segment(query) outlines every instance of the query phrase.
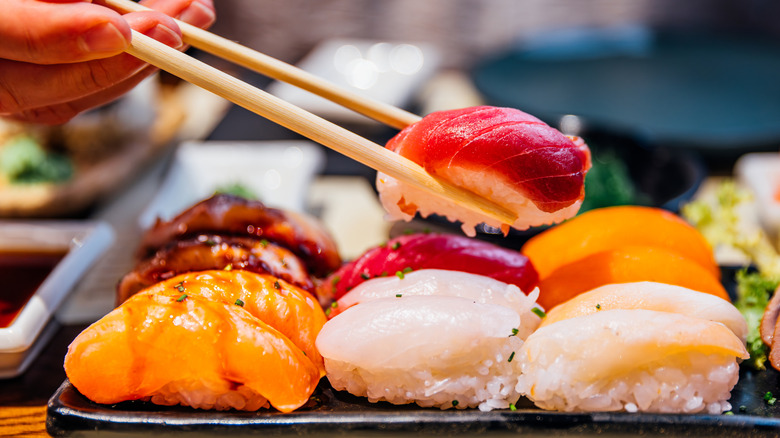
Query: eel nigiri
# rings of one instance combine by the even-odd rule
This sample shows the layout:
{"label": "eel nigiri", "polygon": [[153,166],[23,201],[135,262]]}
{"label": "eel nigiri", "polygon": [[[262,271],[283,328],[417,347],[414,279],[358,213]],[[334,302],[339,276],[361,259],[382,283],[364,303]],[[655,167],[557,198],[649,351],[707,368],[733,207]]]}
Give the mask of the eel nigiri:
{"label": "eel nigiri", "polygon": [[310,292],[315,292],[313,283],[300,259],[288,249],[273,243],[254,238],[205,234],[190,239],[176,240],[159,250],[151,257],[138,262],[133,270],[126,274],[117,286],[117,305],[137,292],[158,282],[186,272],[226,268],[239,269],[271,274]]}
{"label": "eel nigiri", "polygon": [[741,340],[731,330],[721,323],[679,314],[650,310],[634,309],[630,310],[607,310],[554,322],[539,329],[526,339],[516,358],[522,365],[516,389],[541,408],[568,411],[611,411],[681,413],[705,412],[717,415],[729,409],[730,392],[739,378],[738,360],[747,358],[748,354]]}
{"label": "eel nigiri", "polygon": [[522,321],[515,311],[501,305],[477,303],[467,298],[447,296],[410,296],[376,299],[351,307],[326,323],[317,340],[317,346],[324,358],[329,382],[336,389],[367,397],[370,402],[385,401],[396,404],[416,403],[422,407],[457,408],[478,407],[483,410],[507,408],[520,398],[514,387],[519,366],[513,357],[524,341],[513,333]]}
{"label": "eel nigiri", "polygon": [[335,242],[323,226],[311,217],[294,212],[267,207],[262,203],[227,194],[218,194],[196,204],[169,221],[158,220],[144,235],[138,252],[142,258],[149,256],[175,239],[180,239],[206,233],[255,237],[273,242],[285,247],[297,255],[306,264],[308,271],[317,276],[324,276],[340,267],[341,261]]}
{"label": "eel nigiri", "polygon": [[428,269],[442,269],[467,272],[487,276],[505,283],[514,284],[526,293],[532,291],[539,280],[534,268],[528,258],[517,251],[509,249],[487,242],[451,234],[427,233],[417,233],[395,237],[384,245],[371,248],[356,259],[344,265],[318,286],[318,296],[329,296],[338,299],[348,291],[370,278],[391,275],[409,270]]}
{"label": "eel nigiri", "polygon": [[131,400],[145,400],[164,405],[180,404],[205,409],[232,409],[253,411],[270,405],[282,412],[289,412],[305,404],[318,384],[321,373],[303,351],[285,336],[253,316],[242,307],[193,295],[138,294],[83,331],[69,346],[64,365],[69,380],[84,396],[98,403],[111,404]]}
{"label": "eel nigiri", "polygon": [[[568,137],[533,116],[515,109],[482,106],[433,113],[406,128],[388,142],[387,148],[419,164],[429,173],[469,190],[506,207],[517,214],[517,220],[511,226],[518,229],[559,222],[576,214],[584,196],[584,178],[591,164],[589,150],[582,139]],[[454,221],[460,221],[465,234],[474,236],[476,224],[483,223],[508,231],[506,225],[442,199],[438,199],[380,173],[377,176],[377,186],[382,203],[392,219],[410,220],[418,211],[423,217],[436,213]]]}

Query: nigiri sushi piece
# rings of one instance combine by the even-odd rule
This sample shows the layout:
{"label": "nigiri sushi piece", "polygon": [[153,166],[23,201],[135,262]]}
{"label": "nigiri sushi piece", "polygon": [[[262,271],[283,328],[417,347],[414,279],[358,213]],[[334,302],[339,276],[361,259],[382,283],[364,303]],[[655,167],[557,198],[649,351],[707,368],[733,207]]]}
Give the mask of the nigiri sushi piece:
{"label": "nigiri sushi piece", "polygon": [[478,303],[466,298],[446,296],[409,296],[377,299],[351,307],[326,323],[317,339],[317,346],[324,358],[328,381],[336,389],[367,397],[370,402],[385,401],[395,404],[416,403],[422,407],[457,408],[478,407],[482,410],[507,408],[519,398],[515,385],[519,367],[514,357],[523,342],[513,331],[522,323],[514,310],[500,305]]}
{"label": "nigiri sushi piece", "polygon": [[133,270],[126,274],[117,286],[117,305],[137,292],[158,282],[186,272],[216,269],[223,269],[228,267],[273,275],[310,292],[315,293],[314,285],[302,261],[289,250],[279,245],[256,238],[203,234],[190,239],[176,240],[157,251],[153,256],[137,263]]}
{"label": "nigiri sushi piece", "polygon": [[189,296],[197,296],[242,307],[250,313],[288,338],[321,370],[321,375],[324,375],[323,359],[315,347],[316,337],[326,321],[325,313],[312,295],[282,280],[270,275],[238,270],[211,270],[185,273],[155,284],[140,292],[142,294],[163,294],[177,298],[185,294]]}
{"label": "nigiri sushi piece", "polygon": [[721,323],[679,314],[647,310],[607,310],[563,320],[542,327],[528,337],[515,358],[522,364],[516,390],[544,409],[567,411],[612,411],[678,413],[704,412],[718,414],[730,409],[730,392],[739,378],[738,360],[747,358],[748,354],[742,342],[731,330]]}
{"label": "nigiri sushi piece", "polygon": [[344,309],[363,303],[382,298],[398,298],[416,296],[452,296],[464,298],[479,303],[500,305],[514,310],[520,318],[521,323],[517,328],[517,336],[524,339],[540,325],[541,319],[532,309],[537,307],[538,290],[533,290],[527,295],[516,286],[504,283],[485,276],[463,272],[432,269],[423,269],[398,276],[375,278],[362,283],[341,298],[331,314],[332,317]]}
{"label": "nigiri sushi piece", "polygon": [[305,404],[318,384],[320,372],[302,350],[283,335],[237,305],[186,295],[182,298],[157,294],[138,294],[83,331],[69,346],[64,365],[69,380],[84,396],[97,403],[112,404],[130,400],[144,400],[163,405],[184,405],[202,409],[254,411],[270,405],[282,412],[289,412]]}
{"label": "nigiri sushi piece", "polygon": [[[559,222],[576,214],[584,196],[584,178],[591,164],[589,150],[582,139],[568,137],[536,118],[516,109],[482,106],[433,113],[403,130],[388,142],[387,148],[421,165],[427,172],[480,195],[506,207],[517,214],[517,220],[511,226],[518,229]],[[376,181],[381,201],[391,218],[409,220],[418,212],[424,217],[434,213],[461,222],[464,233],[474,237],[476,224],[483,223],[508,231],[507,225],[444,200],[431,197],[426,193],[379,173]]]}
{"label": "nigiri sushi piece", "polygon": [[732,331],[744,344],[747,336],[747,323],[741,313],[730,302],[709,294],[678,286],[654,282],[636,282],[632,283],[611,284],[599,287],[579,295],[555,307],[548,312],[542,322],[542,327],[562,320],[612,309],[640,309],[676,313],[722,323]]}
{"label": "nigiri sushi piece", "polygon": [[514,284],[526,293],[532,291],[539,280],[534,268],[527,257],[517,251],[501,247],[492,243],[451,234],[429,233],[417,233],[395,237],[383,245],[369,249],[359,257],[344,265],[318,286],[318,296],[331,296],[338,299],[348,291],[370,278],[390,275],[407,270],[432,269],[442,269],[467,272],[487,276],[505,283]]}
{"label": "nigiri sushi piece", "polygon": [[267,207],[262,202],[249,200],[237,196],[225,194],[218,194],[194,205],[170,220],[164,221],[160,219],[143,235],[138,254],[144,259],[174,240],[187,238],[202,234],[215,234],[254,237],[276,243],[292,251],[305,263],[309,272],[316,276],[325,276],[341,266],[341,260],[335,242],[324,226],[311,217],[291,211]]}

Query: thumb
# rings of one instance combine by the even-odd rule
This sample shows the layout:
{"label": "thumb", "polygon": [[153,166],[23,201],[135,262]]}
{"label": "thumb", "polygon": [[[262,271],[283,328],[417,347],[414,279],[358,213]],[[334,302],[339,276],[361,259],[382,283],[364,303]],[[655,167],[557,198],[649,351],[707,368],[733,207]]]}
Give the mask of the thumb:
{"label": "thumb", "polygon": [[129,44],[131,37],[130,27],[120,14],[104,7],[85,2],[52,3],[35,0],[17,0],[4,3],[3,13],[0,17],[0,57],[13,60],[41,64],[55,64],[79,62],[108,57],[121,53]]}

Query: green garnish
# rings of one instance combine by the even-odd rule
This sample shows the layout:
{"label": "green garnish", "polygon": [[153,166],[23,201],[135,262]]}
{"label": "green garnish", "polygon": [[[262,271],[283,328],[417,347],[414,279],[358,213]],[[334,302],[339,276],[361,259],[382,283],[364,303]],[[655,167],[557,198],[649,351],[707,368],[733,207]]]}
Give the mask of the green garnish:
{"label": "green garnish", "polygon": [[245,303],[240,299],[236,299],[235,303],[234,303],[235,305],[243,307]]}
{"label": "green garnish", "polygon": [[597,303],[595,307],[596,307],[597,310],[600,310],[601,309],[601,305]]}
{"label": "green garnish", "polygon": [[537,307],[535,307],[531,309],[532,312],[541,318],[544,318],[546,315],[546,313],[541,309]]}
{"label": "green garnish", "polygon": [[363,280],[367,280],[371,278],[368,274],[364,273],[361,273],[360,276]]}
{"label": "green garnish", "polygon": [[337,308],[339,304],[337,303],[339,302],[335,301],[331,303],[330,307],[333,308]]}
{"label": "green garnish", "polygon": [[237,196],[245,199],[252,200],[256,200],[260,198],[249,188],[245,185],[237,182],[235,183],[229,184],[218,187],[215,191],[215,193],[220,194],[227,194]]}
{"label": "green garnish", "polygon": [[218,243],[214,240],[212,239],[208,239],[203,243],[206,245],[210,247],[212,247],[216,245]]}
{"label": "green garnish", "polygon": [[401,243],[397,241],[393,243],[392,248],[394,250],[400,249]]}
{"label": "green garnish", "polygon": [[514,328],[512,330],[512,334],[508,336],[510,337],[515,336],[519,333],[519,330],[516,328]]}
{"label": "green garnish", "polygon": [[404,273],[402,271],[398,271],[394,274],[400,279],[404,279]]}
{"label": "green garnish", "polygon": [[733,415],[735,414],[731,411],[728,411],[723,414],[725,415]]}
{"label": "green garnish", "polygon": [[739,407],[739,411],[741,412],[745,412],[747,411],[747,407],[744,405],[740,405]]}
{"label": "green garnish", "polygon": [[414,270],[410,267],[405,267],[402,272],[404,273],[408,273],[413,271]]}
{"label": "green garnish", "polygon": [[340,277],[338,276],[336,276],[331,280],[331,284],[335,287],[340,280]]}
{"label": "green garnish", "polygon": [[332,308],[327,308],[329,309],[326,309],[324,313],[325,313],[326,316],[329,316],[331,314],[332,310]]}
{"label": "green garnish", "polygon": [[459,402],[457,400],[453,400],[452,402],[452,406],[454,407],[458,406]]}
{"label": "green garnish", "polygon": [[185,291],[184,284],[183,286],[184,281],[182,281],[178,283],[173,287],[176,289],[180,292],[184,292]]}
{"label": "green garnish", "polygon": [[281,288],[281,286],[278,280],[276,281],[275,281],[273,285],[275,289],[280,290]]}
{"label": "green garnish", "polygon": [[27,136],[19,136],[7,142],[0,150],[0,174],[4,174],[9,182],[18,184],[51,183],[63,182],[71,178],[74,172],[74,168],[69,158],[64,155],[47,151],[34,138]]}
{"label": "green garnish", "polygon": [[396,294],[395,296],[398,298],[402,297],[402,294]]}
{"label": "green garnish", "polygon": [[389,275],[387,271],[384,271],[378,276],[383,277],[387,277]]}
{"label": "green garnish", "polygon": [[183,294],[179,297],[178,297],[176,301],[179,302],[181,302],[185,300],[188,296],[187,294]]}
{"label": "green garnish", "polygon": [[508,362],[512,362],[512,360],[513,360],[515,356],[515,352],[512,352],[509,357],[508,360]]}
{"label": "green garnish", "polygon": [[264,248],[268,246],[270,242],[266,239],[261,239],[260,243],[263,248]]}
{"label": "green garnish", "polygon": [[516,411],[517,409],[515,405],[516,404],[510,404],[510,406],[509,407],[511,411]]}
{"label": "green garnish", "polygon": [[227,264],[229,265],[226,265],[223,269],[226,271],[232,271],[233,267],[232,264]]}
{"label": "green garnish", "polygon": [[766,392],[763,398],[766,403],[771,406],[772,405],[774,405],[777,400],[773,395],[772,392],[768,391],[769,392]]}

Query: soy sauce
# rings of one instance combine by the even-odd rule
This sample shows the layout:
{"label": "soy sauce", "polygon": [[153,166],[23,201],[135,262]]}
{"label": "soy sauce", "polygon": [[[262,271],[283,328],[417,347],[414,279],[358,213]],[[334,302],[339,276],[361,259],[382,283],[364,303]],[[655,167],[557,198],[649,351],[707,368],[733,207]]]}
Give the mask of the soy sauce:
{"label": "soy sauce", "polygon": [[9,327],[27,302],[65,254],[64,252],[0,252],[0,328]]}

